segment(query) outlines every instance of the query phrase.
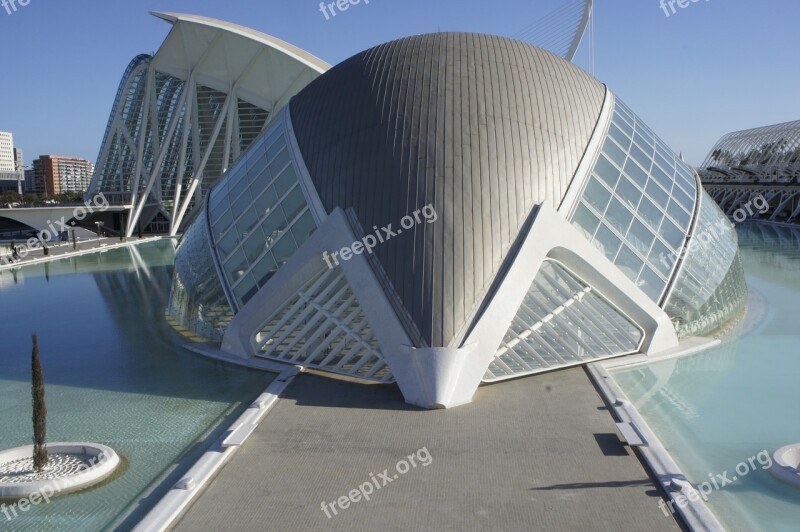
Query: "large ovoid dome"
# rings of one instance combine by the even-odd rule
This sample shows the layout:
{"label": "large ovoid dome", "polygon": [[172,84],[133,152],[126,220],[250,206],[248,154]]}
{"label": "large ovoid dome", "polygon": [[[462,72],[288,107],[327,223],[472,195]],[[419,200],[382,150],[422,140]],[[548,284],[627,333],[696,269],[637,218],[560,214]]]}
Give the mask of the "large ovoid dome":
{"label": "large ovoid dome", "polygon": [[557,56],[519,41],[486,35],[463,33],[441,33],[404,38],[369,49],[332,68],[295,96],[289,105],[293,126],[302,156],[326,210],[352,208],[364,231],[400,221],[403,216],[431,203],[440,217],[436,224],[422,224],[375,249],[376,255],[424,342],[434,347],[458,344],[535,204],[542,202],[557,208],[564,197],[599,119],[606,88],[579,68]]}

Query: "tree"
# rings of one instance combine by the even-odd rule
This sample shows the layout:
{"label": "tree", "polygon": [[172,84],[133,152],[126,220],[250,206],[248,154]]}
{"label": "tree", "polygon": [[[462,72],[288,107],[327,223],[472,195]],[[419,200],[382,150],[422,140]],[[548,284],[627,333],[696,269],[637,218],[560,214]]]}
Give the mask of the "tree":
{"label": "tree", "polygon": [[38,341],[36,333],[33,333],[32,338],[33,345],[32,356],[32,385],[34,444],[33,453],[34,470],[38,473],[42,471],[48,464],[48,455],[46,445],[46,421],[47,411],[45,401],[45,396],[44,381],[40,362]]}

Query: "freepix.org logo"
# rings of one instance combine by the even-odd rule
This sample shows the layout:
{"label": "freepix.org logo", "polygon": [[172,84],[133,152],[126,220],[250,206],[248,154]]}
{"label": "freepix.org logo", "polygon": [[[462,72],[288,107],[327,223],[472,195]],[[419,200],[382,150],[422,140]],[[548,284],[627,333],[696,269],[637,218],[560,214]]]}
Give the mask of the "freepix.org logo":
{"label": "freepix.org logo", "polygon": [[6,11],[7,15],[13,15],[17,11],[19,7],[27,7],[30,3],[31,0],[0,0],[0,6]]}
{"label": "freepix.org logo", "polygon": [[[679,9],[685,9],[692,4],[700,2],[702,0],[660,0],[660,7],[664,13],[666,17],[670,17],[672,15],[677,13],[676,4]],[[705,0],[706,3],[711,0]]]}

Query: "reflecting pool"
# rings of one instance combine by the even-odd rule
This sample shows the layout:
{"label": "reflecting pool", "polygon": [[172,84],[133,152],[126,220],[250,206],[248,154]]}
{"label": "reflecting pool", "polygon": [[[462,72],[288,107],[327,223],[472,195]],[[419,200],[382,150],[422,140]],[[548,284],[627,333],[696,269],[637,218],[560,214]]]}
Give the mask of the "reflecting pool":
{"label": "reflecting pool", "polygon": [[[737,480],[709,494],[708,506],[728,530],[756,530],[797,531],[800,527],[800,491],[775,480],[762,466],[767,460],[748,461],[766,449],[770,455],[777,449],[791,443],[800,443],[800,330],[797,311],[800,300],[800,230],[749,222],[738,229],[743,261],[751,294],[750,308],[745,323],[720,346],[690,357],[619,369],[611,373],[692,483],[697,485],[727,473],[727,480]],[[735,469],[743,461],[748,466]]]}
{"label": "reflecting pool", "polygon": [[131,527],[253,399],[274,379],[273,374],[244,369],[208,360],[181,348],[185,341],[171,329],[163,317],[171,285],[174,245],[168,240],[0,272],[0,449],[31,444],[30,356],[32,331],[37,331],[46,385],[49,441],[91,441],[112,446],[125,461],[122,471],[112,480],[90,490],[53,499],[49,504],[38,505],[10,520],[0,512],[0,530],[99,530]]}

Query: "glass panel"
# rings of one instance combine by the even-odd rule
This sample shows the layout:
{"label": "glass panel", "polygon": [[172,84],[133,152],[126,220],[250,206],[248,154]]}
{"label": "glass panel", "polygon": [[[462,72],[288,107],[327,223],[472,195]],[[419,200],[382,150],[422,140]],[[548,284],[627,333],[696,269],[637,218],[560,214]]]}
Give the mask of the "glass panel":
{"label": "glass panel", "polygon": [[621,240],[608,228],[604,225],[601,225],[596,236],[596,240],[601,250],[613,261],[621,246]]}
{"label": "glass panel", "polygon": [[315,230],[316,226],[310,211],[307,210],[305,214],[292,226],[291,230],[296,242],[301,245],[302,245]]}
{"label": "glass panel", "polygon": [[659,167],[654,165],[651,171],[652,176],[666,191],[671,191],[673,187],[673,178],[669,176]]}
{"label": "glass panel", "polygon": [[280,153],[288,156],[288,152],[280,152],[286,147],[285,143],[282,141],[274,144],[267,149],[266,157],[271,166],[280,168],[288,162],[288,159],[279,166],[272,162]]}
{"label": "glass panel", "polygon": [[291,166],[284,169],[278,176],[273,185],[279,198],[282,197],[293,186],[298,182],[294,169]]}
{"label": "glass panel", "polygon": [[647,267],[645,267],[640,276],[638,284],[641,289],[654,301],[658,301],[662,292],[663,292],[666,282],[659,277],[654,271]]}
{"label": "glass panel", "polygon": [[667,213],[678,223],[679,227],[686,228],[689,224],[691,216],[674,200],[676,199],[671,199],[667,208]]}
{"label": "glass panel", "polygon": [[286,233],[275,245],[271,250],[275,259],[279,266],[285,264],[297,249],[297,246],[291,234],[292,233]]}
{"label": "glass panel", "polygon": [[232,209],[233,213],[237,214],[241,213],[246,209],[252,204],[253,199],[248,190],[246,188],[243,193],[233,202]]}
{"label": "glass panel", "polygon": [[628,179],[622,178],[618,184],[616,192],[619,197],[626,201],[629,206],[634,210],[638,207],[642,194]]}
{"label": "glass panel", "polygon": [[636,255],[633,251],[625,247],[622,247],[616,260],[615,263],[629,278],[636,279],[644,264],[643,260]]}
{"label": "glass panel", "polygon": [[659,227],[663,215],[656,205],[646,198],[642,198],[639,210],[641,217],[655,229]]}
{"label": "glass panel", "polygon": [[[623,152],[627,152],[631,142],[629,137],[619,129],[616,125],[612,123],[609,129],[609,134],[622,148]],[[622,160],[624,162],[624,156]]]}
{"label": "glass panel", "polygon": [[638,162],[648,172],[652,164],[652,158],[647,155],[639,148],[635,145],[632,145],[630,152],[630,156]]}
{"label": "glass panel", "polygon": [[263,232],[268,246],[271,246],[280,236],[286,227],[287,223],[282,211],[280,209],[273,211],[273,212],[262,224],[261,228]]}
{"label": "glass panel", "polygon": [[274,160],[270,162],[270,167],[273,174],[274,175],[279,172],[287,165],[290,163],[290,156],[287,149],[282,150]]}
{"label": "glass panel", "polygon": [[233,217],[230,210],[226,210],[220,217],[218,217],[214,225],[214,234],[217,239],[232,225],[233,221]]}
{"label": "glass panel", "polygon": [[274,186],[269,186],[256,200],[254,206],[255,211],[257,212],[260,218],[262,218],[270,214],[273,209],[275,208],[278,203],[278,196],[275,190]]}
{"label": "glass panel", "polygon": [[621,114],[615,112],[614,123],[619,126],[622,131],[629,137],[633,137],[633,130],[632,123],[633,125],[633,120],[630,121],[630,123],[624,119],[623,119]]}
{"label": "glass panel", "polygon": [[234,292],[237,297],[244,303],[247,303],[257,292],[257,287],[254,279],[252,275],[248,275],[243,278],[240,284],[235,287]]}
{"label": "glass panel", "polygon": [[577,208],[573,220],[573,224],[585,233],[586,236],[591,240],[595,233],[600,222],[598,218],[584,205],[580,204]]}
{"label": "glass panel", "polygon": [[256,280],[259,287],[263,287],[277,271],[278,267],[273,257],[271,252],[268,252],[253,268],[251,273]]}
{"label": "glass panel", "polygon": [[646,255],[652,244],[655,239],[655,235],[640,221],[638,219],[633,221],[629,232],[626,239],[631,243],[636,250]]}
{"label": "glass panel", "polygon": [[633,218],[633,214],[617,199],[615,197],[612,201],[606,213],[606,219],[621,235],[625,235]]}
{"label": "glass panel", "polygon": [[252,208],[248,208],[243,214],[236,223],[236,229],[240,235],[244,236],[248,234],[258,223],[258,216]]}
{"label": "glass panel", "polygon": [[626,153],[614,142],[610,138],[605,141],[603,148],[603,151],[609,158],[615,162],[621,167],[624,163],[626,159]]}
{"label": "glass panel", "polygon": [[228,257],[235,248],[239,245],[238,232],[234,230],[228,232],[217,245],[217,247],[223,257]]}
{"label": "glass panel", "polygon": [[672,223],[669,219],[665,218],[661,228],[660,233],[670,246],[674,249],[681,249],[685,236],[684,232]]}
{"label": "glass panel", "polygon": [[242,249],[241,248],[237,250],[225,264],[225,269],[228,274],[232,285],[243,276],[248,267],[247,259]]}
{"label": "glass panel", "polygon": [[674,252],[659,240],[655,240],[651,253],[649,254],[648,261],[651,265],[655,266],[655,269],[665,276],[668,276],[672,270],[678,258],[678,254]]}
{"label": "glass panel", "polygon": [[600,213],[604,213],[613,193],[607,189],[598,181],[596,177],[593,177],[588,184],[584,196],[589,203]]}
{"label": "glass panel", "polygon": [[629,159],[625,165],[624,169],[626,173],[631,179],[635,183],[642,189],[644,189],[646,185],[648,178],[648,173],[644,170],[632,160]]}
{"label": "glass panel", "polygon": [[650,180],[647,185],[646,192],[653,201],[660,207],[665,208],[669,201],[669,195],[657,184],[655,180]]}
{"label": "glass panel", "polygon": [[305,199],[299,185],[295,185],[294,189],[291,191],[281,203],[286,219],[289,223],[294,220],[306,206]]}
{"label": "glass panel", "polygon": [[251,264],[255,263],[257,258],[264,252],[266,248],[264,235],[261,230],[256,229],[245,241],[243,245],[243,249],[248,260]]}

